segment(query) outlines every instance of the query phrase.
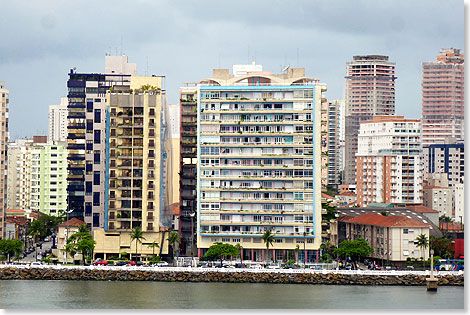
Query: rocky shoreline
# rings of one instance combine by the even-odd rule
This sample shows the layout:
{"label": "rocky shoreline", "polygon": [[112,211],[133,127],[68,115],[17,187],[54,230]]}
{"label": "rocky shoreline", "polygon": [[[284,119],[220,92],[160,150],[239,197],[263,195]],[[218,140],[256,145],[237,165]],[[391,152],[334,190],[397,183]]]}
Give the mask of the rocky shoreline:
{"label": "rocky shoreline", "polygon": [[[220,272],[215,270],[193,271],[180,271],[137,269],[128,270],[81,268],[65,268],[61,269],[49,268],[25,268],[5,267],[0,269],[0,280],[76,280],[99,281],[152,281],[175,282],[214,282],[237,283],[269,283],[292,284],[315,284],[338,285],[398,285],[419,286],[426,285],[426,276],[422,274],[398,274],[394,275],[374,274],[349,274],[330,272],[311,272],[289,273],[262,271],[255,272],[243,271]],[[439,286],[464,286],[464,273],[461,274],[442,274],[436,275]]]}

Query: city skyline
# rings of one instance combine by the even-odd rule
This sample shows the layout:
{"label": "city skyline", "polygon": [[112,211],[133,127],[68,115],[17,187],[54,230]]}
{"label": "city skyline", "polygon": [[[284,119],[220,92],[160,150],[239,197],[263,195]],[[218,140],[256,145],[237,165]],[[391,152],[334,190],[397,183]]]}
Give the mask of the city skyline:
{"label": "city skyline", "polygon": [[[76,67],[78,72],[103,72],[102,59],[106,52],[115,55],[123,53],[129,56],[129,62],[137,63],[138,75],[164,75],[169,104],[178,103],[179,88],[184,82],[197,81],[202,77],[209,77],[211,68],[230,68],[234,64],[249,63],[253,60],[274,72],[278,72],[285,66],[305,68],[307,76],[319,79],[327,85],[327,100],[343,99],[344,95],[345,64],[355,55],[376,54],[387,55],[396,65],[396,114],[411,118],[421,118],[421,63],[432,61],[442,48],[464,48],[464,23],[462,2],[418,1],[411,3],[381,2],[372,8],[343,1],[325,4],[312,2],[302,2],[295,6],[282,3],[267,7],[265,2],[251,4],[239,2],[218,8],[212,1],[197,5],[190,3],[147,2],[141,1],[132,6],[127,6],[124,15],[119,2],[112,6],[87,6],[86,2],[75,4],[46,1],[39,4],[6,3],[3,11],[8,13],[0,23],[3,29],[15,29],[1,42],[0,71],[2,80],[10,91],[10,130],[12,139],[47,133],[47,107],[58,103],[67,94],[66,79],[69,69]],[[92,23],[79,23],[75,11],[81,10]],[[138,23],[133,23],[136,16],[141,16]],[[17,25],[16,20],[28,21]],[[129,23],[121,22],[128,17]],[[47,78],[38,80],[39,75]]]}

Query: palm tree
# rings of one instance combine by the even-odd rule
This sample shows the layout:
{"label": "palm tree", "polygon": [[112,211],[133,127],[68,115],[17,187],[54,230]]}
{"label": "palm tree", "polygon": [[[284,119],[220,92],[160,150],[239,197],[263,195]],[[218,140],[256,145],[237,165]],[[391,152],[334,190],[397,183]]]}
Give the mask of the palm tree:
{"label": "palm tree", "polygon": [[[266,230],[264,234],[261,237],[265,244],[268,252],[269,252],[269,246],[273,244],[274,240],[274,237],[270,230]],[[273,262],[274,260],[274,253],[273,255]]]}
{"label": "palm tree", "polygon": [[146,240],[145,239],[143,235],[142,229],[139,227],[135,227],[132,231],[131,238],[131,242],[134,240],[136,240],[136,258],[137,256],[137,246],[138,242],[141,243],[142,243],[142,240]]}
{"label": "palm tree", "polygon": [[422,254],[423,260],[423,268],[425,267],[424,256],[425,256],[424,251],[428,246],[429,242],[427,236],[424,234],[419,234],[415,241],[417,242],[416,245],[418,247],[422,250],[423,256]]}
{"label": "palm tree", "polygon": [[159,248],[160,247],[158,242],[154,241],[152,243],[147,246],[153,249],[153,254],[152,254],[155,258],[155,248]]}
{"label": "palm tree", "polygon": [[[176,251],[175,246],[176,243],[180,244],[180,236],[178,232],[174,231],[170,232],[168,239],[167,239],[172,247],[174,251],[175,251]],[[174,252],[173,253],[173,259],[174,257]]]}

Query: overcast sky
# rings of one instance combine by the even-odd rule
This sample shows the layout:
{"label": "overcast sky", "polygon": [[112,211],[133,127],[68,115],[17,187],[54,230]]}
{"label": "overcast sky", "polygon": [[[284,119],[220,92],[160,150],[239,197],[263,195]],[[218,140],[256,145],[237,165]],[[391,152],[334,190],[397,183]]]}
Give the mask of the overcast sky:
{"label": "overcast sky", "polygon": [[267,71],[279,73],[283,66],[305,67],[308,76],[320,79],[327,87],[326,97],[330,100],[343,98],[345,65],[356,54],[382,54],[390,56],[390,60],[396,63],[396,113],[418,119],[421,115],[421,62],[434,60],[440,49],[450,47],[464,49],[464,2],[455,0],[327,1],[275,1],[242,1],[167,1],[145,0],[123,1],[32,1],[2,0],[0,11],[0,81],[5,81],[10,93],[10,130],[12,139],[40,134],[48,135],[48,106],[60,103],[60,97],[66,96],[66,85],[68,69],[76,67],[78,72],[104,72],[104,53],[118,54],[122,52],[129,56],[129,61],[137,63],[138,75],[154,74],[166,76],[165,82],[169,103],[176,103],[182,82],[195,82],[212,75],[212,68],[230,68],[234,64],[248,63],[253,59]]}

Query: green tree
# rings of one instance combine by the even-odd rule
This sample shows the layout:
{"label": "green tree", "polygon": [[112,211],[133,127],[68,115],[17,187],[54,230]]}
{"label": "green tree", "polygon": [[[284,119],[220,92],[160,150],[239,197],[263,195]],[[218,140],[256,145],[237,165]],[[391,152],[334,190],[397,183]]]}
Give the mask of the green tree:
{"label": "green tree", "polygon": [[339,247],[332,252],[343,258],[351,257],[351,258],[355,263],[355,267],[359,259],[367,257],[374,252],[373,248],[369,245],[365,239],[359,237],[359,239],[351,241],[346,240],[340,243]]}
{"label": "green tree", "polygon": [[430,249],[434,250],[434,252],[435,256],[439,256],[445,259],[452,259],[453,255],[451,247],[451,240],[445,237],[439,238],[430,235],[429,240],[429,245]]}
{"label": "green tree", "polygon": [[23,251],[23,244],[20,240],[14,239],[0,239],[0,254],[2,254],[6,256],[8,256],[8,262],[11,262],[11,258],[14,256],[17,260],[18,259],[20,258]]}
{"label": "green tree", "polygon": [[321,257],[322,261],[327,262],[333,259],[333,253],[336,248],[330,241],[331,240],[327,240],[321,244],[320,247],[321,252],[322,256]]}
{"label": "green tree", "polygon": [[178,232],[174,231],[170,232],[168,239],[167,239],[173,250],[173,259],[176,249],[175,244],[180,243],[180,236]]}
{"label": "green tree", "polygon": [[86,225],[85,224],[80,226],[77,232],[73,234],[68,237],[65,248],[65,251],[70,254],[73,258],[76,253],[82,253],[82,261],[85,266],[86,262],[86,255],[92,253],[94,249],[96,243],[93,238]]}
{"label": "green tree", "polygon": [[213,260],[220,259],[220,264],[222,264],[222,262],[225,257],[236,256],[239,254],[239,250],[234,246],[230,244],[222,243],[218,242],[216,243],[215,243],[209,248],[204,256],[205,260]]}
{"label": "green tree", "polygon": [[154,241],[151,244],[147,245],[150,249],[151,247],[153,252],[152,256],[155,257],[155,248],[159,248],[160,247],[158,242]]}
{"label": "green tree", "polygon": [[322,214],[322,221],[327,222],[331,221],[330,220],[335,218],[337,213],[336,206],[331,206],[331,201],[327,201],[329,202],[322,202],[322,209],[326,210],[326,214]]}
{"label": "green tree", "polygon": [[[273,244],[274,240],[274,237],[272,233],[268,230],[266,230],[264,234],[261,237],[261,238],[264,242],[266,246],[268,253],[269,251],[269,246]],[[275,258],[273,253],[273,260],[273,262]]]}
{"label": "green tree", "polygon": [[241,255],[243,248],[238,242],[236,245],[235,243],[235,248],[238,250],[240,259],[240,262],[242,262]]}
{"label": "green tree", "polygon": [[426,235],[424,234],[419,234],[417,238],[415,239],[416,243],[416,246],[421,249],[422,253],[423,263],[423,268],[425,268],[425,262],[424,258],[425,254],[424,252],[427,247],[428,247],[429,243],[429,241]]}
{"label": "green tree", "polygon": [[138,243],[142,243],[142,240],[145,240],[145,238],[143,235],[143,233],[141,227],[136,227],[132,230],[131,237],[131,242],[135,240],[136,242],[136,254],[135,260],[137,257],[137,251]]}

